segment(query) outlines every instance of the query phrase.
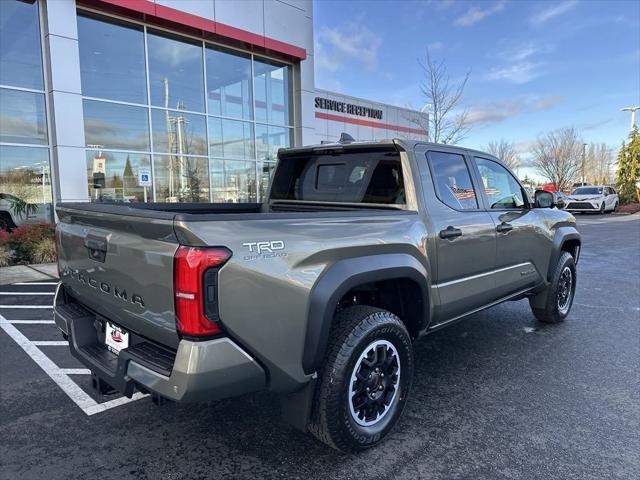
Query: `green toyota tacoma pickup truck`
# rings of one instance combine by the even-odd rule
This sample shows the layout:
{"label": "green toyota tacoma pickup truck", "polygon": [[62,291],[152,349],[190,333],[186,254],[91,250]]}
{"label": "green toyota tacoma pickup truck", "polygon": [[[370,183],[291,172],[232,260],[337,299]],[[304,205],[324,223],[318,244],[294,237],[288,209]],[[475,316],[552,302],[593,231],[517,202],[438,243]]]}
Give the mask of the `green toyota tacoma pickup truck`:
{"label": "green toyota tacoma pickup truck", "polygon": [[528,298],[535,318],[552,324],[566,319],[572,305],[581,240],[572,215],[556,208],[550,192],[537,191],[533,203],[513,173],[494,157],[486,153],[456,147],[409,141],[352,142],[347,139],[337,143],[281,150],[267,200],[262,204],[158,204],[62,203],[57,206],[60,284],[55,299],[55,322],[69,340],[71,353],[93,372],[95,386],[101,391],[112,389],[130,397],[135,390],[152,394],[153,398],[185,402],[208,401],[266,389],[281,394],[284,418],[340,451],[358,451],[379,443],[397,423],[409,397],[414,365],[413,342],[420,337],[498,302]]}

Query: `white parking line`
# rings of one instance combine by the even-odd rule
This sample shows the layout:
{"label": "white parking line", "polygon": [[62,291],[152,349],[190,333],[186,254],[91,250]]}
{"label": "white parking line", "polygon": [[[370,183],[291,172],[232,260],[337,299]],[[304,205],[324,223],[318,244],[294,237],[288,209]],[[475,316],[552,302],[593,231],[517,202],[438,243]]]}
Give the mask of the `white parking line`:
{"label": "white parking line", "polygon": [[9,309],[53,309],[53,305],[47,306],[37,305],[35,306],[31,305],[0,305],[0,308]]}
{"label": "white parking line", "polygon": [[31,341],[24,335],[13,325],[4,316],[0,315],[0,328],[12,338],[31,358],[63,391],[86,415],[92,415],[103,412],[109,409],[143,398],[148,395],[138,392],[130,398],[123,397],[102,403],[98,403],[77,384],[72,380],[65,370],[60,368],[48,357]]}
{"label": "white parking line", "polygon": [[10,320],[9,323],[14,324],[55,324],[54,320]]}
{"label": "white parking line", "polygon": [[31,341],[33,345],[40,346],[68,346],[68,342],[63,340],[64,341]]}
{"label": "white parking line", "polygon": [[58,282],[18,282],[10,284],[13,285],[27,286],[34,285],[46,285],[53,286],[57,285]]}
{"label": "white parking line", "polygon": [[38,296],[36,295],[45,296],[52,296],[56,293],[54,292],[10,292],[0,291],[0,295],[19,296]]}

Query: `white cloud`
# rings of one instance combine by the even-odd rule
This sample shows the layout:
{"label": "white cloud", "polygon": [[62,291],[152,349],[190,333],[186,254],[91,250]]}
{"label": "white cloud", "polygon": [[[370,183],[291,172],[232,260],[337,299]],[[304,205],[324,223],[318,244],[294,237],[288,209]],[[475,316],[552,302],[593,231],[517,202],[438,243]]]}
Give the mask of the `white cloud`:
{"label": "white cloud", "polygon": [[367,68],[372,69],[377,65],[379,48],[382,42],[381,38],[366,27],[352,23],[342,28],[334,27],[335,28],[323,27],[317,35],[316,54],[316,63],[319,68],[334,72],[338,70],[345,61],[359,63]]}
{"label": "white cloud", "polygon": [[456,26],[465,26],[463,27],[471,26],[487,17],[503,10],[507,0],[499,0],[487,8],[483,8],[476,6],[469,9],[461,16],[455,19],[454,24]]}
{"label": "white cloud", "polygon": [[545,74],[542,69],[546,63],[540,62],[523,61],[504,67],[494,68],[487,73],[484,78],[487,80],[506,80],[518,84],[522,84],[527,83],[533,79]]}
{"label": "white cloud", "polygon": [[578,4],[577,0],[567,0],[558,3],[554,3],[550,6],[539,11],[530,17],[529,20],[532,24],[539,25],[545,23],[550,20],[567,12]]}
{"label": "white cloud", "polygon": [[492,102],[483,104],[469,110],[467,117],[468,124],[485,125],[498,123],[520,114],[534,112],[544,111],[553,107],[562,101],[562,98],[558,96],[547,96],[531,100],[519,99]]}
{"label": "white cloud", "polygon": [[427,47],[429,51],[434,51],[441,50],[444,46],[443,42],[439,41],[435,41],[428,44]]}
{"label": "white cloud", "polygon": [[528,42],[512,46],[500,52],[499,57],[510,62],[521,62],[536,55],[552,53],[555,49],[555,45],[549,44],[540,44],[530,41]]}

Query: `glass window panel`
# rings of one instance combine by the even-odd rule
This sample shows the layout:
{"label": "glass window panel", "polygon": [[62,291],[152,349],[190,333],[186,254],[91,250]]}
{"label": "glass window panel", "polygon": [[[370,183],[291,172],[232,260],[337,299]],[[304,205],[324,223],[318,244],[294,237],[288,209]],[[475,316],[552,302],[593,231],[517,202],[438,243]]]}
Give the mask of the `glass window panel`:
{"label": "glass window panel", "polygon": [[115,149],[149,151],[149,138],[148,117],[147,108],[95,101],[83,100],[84,116],[85,139],[87,146],[103,149]]}
{"label": "glass window panel", "polygon": [[290,106],[289,67],[274,64],[261,61],[254,61],[254,74],[255,94],[256,98],[255,103],[256,107],[255,118],[259,121],[281,125],[290,125]]}
{"label": "glass window panel", "polygon": [[263,201],[266,199],[267,191],[273,177],[273,174],[275,170],[276,164],[275,162],[259,162],[259,169],[261,177],[260,182],[260,197],[259,201]]}
{"label": "glass window panel", "polygon": [[229,53],[221,50],[208,47],[206,51],[207,85],[208,113],[210,114],[247,119],[253,119],[252,104],[251,61],[249,56]]}
{"label": "glass window panel", "polygon": [[238,203],[257,202],[256,187],[256,172],[255,174],[256,163],[252,161],[240,161],[216,159],[211,159],[210,162],[212,186],[212,201],[215,203]]}
{"label": "glass window panel", "polygon": [[6,89],[0,89],[0,141],[10,143],[19,143],[47,145],[47,135],[44,94]]}
{"label": "glass window panel", "polygon": [[255,154],[254,149],[254,142],[251,123],[210,117],[209,120],[209,133],[210,155],[228,158],[253,159]]}
{"label": "glass window panel", "polygon": [[0,5],[0,84],[44,90],[43,81],[43,75],[38,13],[38,3],[1,0]]}
{"label": "glass window panel", "polygon": [[206,137],[205,116],[190,114],[178,111],[152,109],[152,119],[153,141],[154,152],[173,153],[184,155],[207,155],[207,144]]}
{"label": "glass window panel", "polygon": [[428,158],[430,162],[436,186],[436,190],[438,198],[449,207],[460,210],[477,209],[478,205],[474,188],[472,183],[470,174],[462,155],[442,152],[428,152]]}
{"label": "glass window panel", "polygon": [[89,194],[92,201],[105,200],[129,202],[153,202],[152,188],[139,186],[138,175],[140,168],[150,169],[150,159],[148,154],[121,152],[105,152],[97,150],[88,150],[86,154],[87,166],[87,174]]}
{"label": "glass window panel", "polygon": [[[19,225],[25,223],[42,221],[51,222],[53,217],[51,181],[49,160],[47,148],[4,146],[0,147],[0,211],[5,220],[10,224]],[[15,213],[14,208],[15,202],[20,200],[34,205],[38,208],[32,213],[19,215]]]}
{"label": "glass window panel", "polygon": [[142,29],[131,26],[125,26],[89,17],[78,16],[78,25],[80,64],[83,95],[137,103],[147,103],[144,49],[144,39]]}
{"label": "glass window panel", "polygon": [[508,170],[496,162],[482,158],[475,157],[476,164],[480,173],[486,198],[489,200],[490,208],[495,209],[521,209],[525,207],[525,202],[522,188]]}
{"label": "glass window panel", "polygon": [[154,155],[154,171],[157,202],[209,202],[209,182],[208,159],[202,158],[173,155]]}
{"label": "glass window panel", "polygon": [[257,124],[256,127],[256,144],[257,158],[261,160],[277,160],[277,153],[279,148],[285,148],[291,145],[291,128],[269,126]]}
{"label": "glass window panel", "polygon": [[148,54],[151,101],[152,105],[182,110],[204,111],[204,89],[202,51],[202,46],[192,44],[153,34],[148,34]]}

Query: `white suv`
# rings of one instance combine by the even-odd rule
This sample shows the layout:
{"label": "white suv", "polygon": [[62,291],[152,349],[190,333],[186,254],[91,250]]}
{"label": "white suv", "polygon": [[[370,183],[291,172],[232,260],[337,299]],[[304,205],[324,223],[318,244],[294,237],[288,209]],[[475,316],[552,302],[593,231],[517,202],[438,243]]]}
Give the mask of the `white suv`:
{"label": "white suv", "polygon": [[598,186],[584,186],[576,188],[566,199],[566,203],[565,210],[572,212],[598,212],[602,214],[609,211],[613,211],[617,208],[619,201],[618,195],[614,188],[609,186],[600,185]]}

